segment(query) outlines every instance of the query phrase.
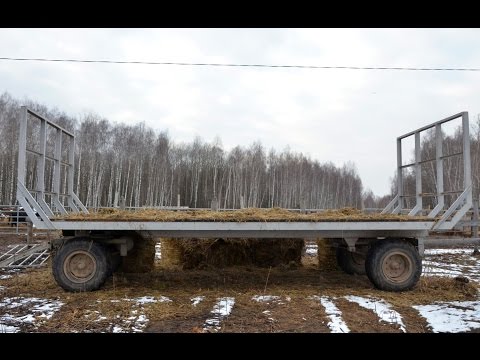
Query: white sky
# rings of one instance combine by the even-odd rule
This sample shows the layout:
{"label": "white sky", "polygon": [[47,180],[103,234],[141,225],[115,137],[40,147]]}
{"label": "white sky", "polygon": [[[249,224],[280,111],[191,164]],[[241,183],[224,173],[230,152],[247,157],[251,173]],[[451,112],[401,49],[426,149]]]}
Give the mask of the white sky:
{"label": "white sky", "polygon": [[[92,111],[115,122],[134,123],[142,121],[156,130],[167,130],[174,141],[191,141],[197,135],[210,142],[219,135],[226,150],[238,145],[247,146],[259,139],[267,149],[283,150],[288,144],[291,150],[302,152],[321,162],[331,161],[340,166],[349,161],[355,163],[365,187],[380,195],[387,194],[396,163],[396,137],[417,128],[461,111],[469,111],[472,123],[480,112],[480,72],[401,71],[314,69],[199,67],[156,65],[57,63],[0,61],[0,92],[7,91],[16,98],[28,98],[62,110],[74,116]],[[0,29],[0,57],[62,58],[137,61],[336,66],[435,67],[480,67],[480,29]]]}

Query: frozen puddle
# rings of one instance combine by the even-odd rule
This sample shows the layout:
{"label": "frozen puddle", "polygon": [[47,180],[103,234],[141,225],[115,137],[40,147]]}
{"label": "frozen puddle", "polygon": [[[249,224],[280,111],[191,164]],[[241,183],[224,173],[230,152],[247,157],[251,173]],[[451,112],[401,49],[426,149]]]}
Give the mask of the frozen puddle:
{"label": "frozen puddle", "polygon": [[406,332],[405,326],[403,322],[402,317],[398,312],[392,309],[392,305],[384,301],[383,299],[367,298],[356,296],[349,295],[344,297],[349,301],[357,303],[359,305],[364,308],[374,311],[380,319],[380,320],[388,323],[393,324],[399,325],[402,332]]}
{"label": "frozen puddle", "polygon": [[37,327],[36,323],[41,321],[50,319],[64,304],[60,301],[54,300],[35,298],[14,297],[10,298],[3,298],[0,302],[0,309],[3,313],[0,317],[0,332],[21,332],[20,325],[29,325]]}
{"label": "frozen puddle", "polygon": [[313,299],[319,301],[325,309],[325,310],[330,321],[329,321],[327,325],[332,333],[348,333],[351,331],[341,317],[342,313],[332,301],[332,300],[327,297],[323,296],[322,297],[316,296],[312,296]]}
{"label": "frozen puddle", "polygon": [[[251,300],[258,302],[269,303],[274,303],[282,305],[285,304],[285,303],[281,301],[281,297],[280,296],[266,295],[254,295]],[[285,300],[289,302],[291,301],[291,298],[288,296],[287,297],[286,295]]]}
{"label": "frozen puddle", "polygon": [[192,306],[196,307],[197,305],[205,299],[205,296],[196,296],[198,297],[191,298]]}
{"label": "frozen puddle", "polygon": [[439,303],[428,305],[413,306],[427,321],[431,327],[433,332],[438,333],[452,333],[465,332],[474,329],[480,328],[480,301],[467,301],[463,302],[459,302]]}
{"label": "frozen puddle", "polygon": [[224,318],[229,316],[235,303],[235,299],[231,297],[225,297],[223,298],[218,298],[217,302],[214,306],[212,312],[211,310],[212,317],[206,320],[203,326],[203,330],[207,332],[218,332],[221,328],[220,324]]}

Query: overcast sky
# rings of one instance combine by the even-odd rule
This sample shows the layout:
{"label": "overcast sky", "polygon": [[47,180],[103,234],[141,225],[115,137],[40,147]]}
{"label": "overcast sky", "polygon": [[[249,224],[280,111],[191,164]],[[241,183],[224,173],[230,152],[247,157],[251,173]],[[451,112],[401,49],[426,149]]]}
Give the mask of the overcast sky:
{"label": "overcast sky", "polygon": [[[346,162],[354,162],[364,185],[378,195],[388,194],[396,163],[396,137],[427,124],[461,111],[469,111],[471,122],[476,121],[480,110],[480,72],[260,68],[250,67],[207,67],[189,66],[0,61],[0,92],[6,91],[18,99],[28,98],[62,110],[74,116],[92,111],[113,121],[131,124],[142,121],[158,130],[167,130],[173,140],[191,142],[197,135],[210,142],[218,135],[227,151],[237,145],[247,146],[259,139],[267,149],[272,147],[280,151],[287,146],[322,162],[330,161],[341,167]],[[0,29],[0,57],[56,58],[134,61],[294,65],[380,67],[463,67],[480,68],[480,29]]]}

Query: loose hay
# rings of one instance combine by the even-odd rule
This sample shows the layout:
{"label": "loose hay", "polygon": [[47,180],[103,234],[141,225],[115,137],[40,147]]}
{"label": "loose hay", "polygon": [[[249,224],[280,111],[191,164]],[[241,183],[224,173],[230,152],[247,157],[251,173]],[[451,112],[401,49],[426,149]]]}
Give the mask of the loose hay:
{"label": "loose hay", "polygon": [[304,246],[304,239],[200,239],[196,238],[188,239],[175,239],[165,238],[161,240],[162,256],[160,263],[161,267],[168,268],[199,269],[211,267],[218,268],[240,265],[252,265],[260,267],[265,267],[282,265],[299,266],[301,262],[302,251]]}
{"label": "loose hay", "polygon": [[320,239],[315,240],[318,248],[317,252],[318,266],[319,269],[327,271],[337,270],[339,269],[337,264],[336,255],[336,248],[334,247],[332,242],[327,239]]}
{"label": "loose hay", "polygon": [[360,210],[352,208],[347,208],[336,210],[327,210],[306,214],[301,213],[279,208],[250,208],[235,210],[222,211],[200,210],[190,210],[182,211],[151,209],[143,209],[134,211],[109,208],[96,212],[86,213],[73,213],[56,217],[52,220],[85,221],[153,221],[162,222],[175,221],[179,222],[186,221],[211,221],[234,222],[271,222],[275,221],[284,222],[300,221],[303,222],[326,222],[385,221],[433,221],[435,220],[424,216],[413,216],[390,214],[365,213]]}

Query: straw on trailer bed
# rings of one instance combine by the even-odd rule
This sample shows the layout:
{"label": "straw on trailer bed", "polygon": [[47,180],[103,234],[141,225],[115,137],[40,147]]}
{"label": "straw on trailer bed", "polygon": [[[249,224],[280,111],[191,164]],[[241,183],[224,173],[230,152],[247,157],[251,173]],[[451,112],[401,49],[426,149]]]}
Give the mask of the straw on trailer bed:
{"label": "straw on trailer bed", "polygon": [[279,208],[251,208],[235,210],[218,211],[204,210],[186,210],[178,211],[174,210],[144,209],[133,211],[110,208],[108,209],[102,209],[97,212],[85,213],[73,213],[56,217],[52,220],[83,221],[107,221],[156,222],[231,222],[365,222],[398,221],[402,222],[419,221],[432,221],[432,219],[425,216],[414,216],[390,214],[365,213],[360,210],[352,208],[345,208],[337,210],[328,210],[304,214]]}

